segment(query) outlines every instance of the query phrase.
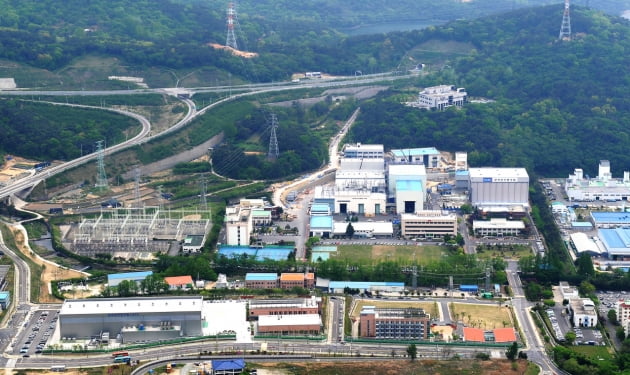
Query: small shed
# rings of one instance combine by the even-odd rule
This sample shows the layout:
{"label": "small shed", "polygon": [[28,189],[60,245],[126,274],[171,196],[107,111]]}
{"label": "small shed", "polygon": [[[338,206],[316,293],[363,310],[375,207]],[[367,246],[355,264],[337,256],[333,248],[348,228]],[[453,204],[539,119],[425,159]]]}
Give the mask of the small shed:
{"label": "small shed", "polygon": [[219,375],[238,374],[242,373],[245,367],[245,363],[244,359],[229,359],[225,360],[212,360],[212,375]]}

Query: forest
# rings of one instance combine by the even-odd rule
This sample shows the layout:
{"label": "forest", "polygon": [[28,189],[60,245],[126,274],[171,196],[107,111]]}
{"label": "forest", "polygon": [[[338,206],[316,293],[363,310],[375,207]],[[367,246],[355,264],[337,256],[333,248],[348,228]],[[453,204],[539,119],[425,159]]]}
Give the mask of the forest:
{"label": "forest", "polygon": [[556,7],[517,10],[508,17],[492,17],[478,20],[457,22],[444,27],[432,28],[419,34],[418,39],[432,38],[447,41],[469,42],[475,47],[469,55],[453,61],[437,75],[420,83],[427,85],[442,83],[465,87],[470,97],[490,99],[491,103],[470,103],[460,110],[452,108],[442,112],[429,111],[403,106],[401,96],[412,102],[417,94],[407,92],[387,93],[362,105],[362,115],[350,134],[354,141],[384,143],[385,148],[434,146],[446,151],[467,151],[471,166],[519,166],[543,176],[565,176],[575,168],[585,168],[585,173],[593,175],[599,159],[610,159],[615,174],[619,175],[630,163],[628,148],[630,133],[630,100],[626,94],[630,79],[627,67],[627,52],[630,48],[630,29],[628,21],[581,8],[572,12],[573,41],[557,41],[559,13]]}

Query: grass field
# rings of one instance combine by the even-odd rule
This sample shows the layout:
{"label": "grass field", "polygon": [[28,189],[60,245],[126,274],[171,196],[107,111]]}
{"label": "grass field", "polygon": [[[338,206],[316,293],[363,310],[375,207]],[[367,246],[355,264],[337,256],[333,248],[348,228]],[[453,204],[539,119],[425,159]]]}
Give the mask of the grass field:
{"label": "grass field", "polygon": [[490,329],[509,327],[514,327],[509,307],[500,307],[497,305],[466,304],[460,303],[450,303],[449,307],[452,319],[463,321],[466,326],[491,330]]}
{"label": "grass field", "polygon": [[611,360],[612,356],[609,351],[609,346],[599,346],[581,345],[576,346],[569,347],[574,352],[581,353],[591,358],[599,360],[600,358],[604,360]]}
{"label": "grass field", "polygon": [[445,251],[442,247],[430,245],[426,246],[406,246],[368,245],[339,245],[337,252],[331,257],[335,259],[352,261],[363,264],[372,263],[376,263],[384,261],[413,262],[420,264],[427,264],[430,262],[441,260]]}
{"label": "grass field", "polygon": [[477,256],[482,259],[492,259],[498,257],[510,258],[517,259],[523,257],[530,256],[534,254],[530,246],[518,245],[506,246],[485,246],[481,247],[481,251],[477,250]]}
{"label": "grass field", "polygon": [[373,306],[381,308],[405,308],[410,307],[417,308],[421,308],[425,310],[425,312],[429,313],[431,318],[438,316],[438,308],[436,302],[422,302],[409,300],[399,301],[375,301],[371,300],[367,301],[363,300],[359,300],[355,305],[355,309],[349,314],[355,318],[359,316],[360,312],[364,306]]}

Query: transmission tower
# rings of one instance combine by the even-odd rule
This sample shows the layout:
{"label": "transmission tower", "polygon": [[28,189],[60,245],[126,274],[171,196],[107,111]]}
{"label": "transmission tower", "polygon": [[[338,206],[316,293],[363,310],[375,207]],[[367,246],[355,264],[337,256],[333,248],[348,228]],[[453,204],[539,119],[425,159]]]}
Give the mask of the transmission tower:
{"label": "transmission tower", "polygon": [[140,189],[139,190],[140,184],[140,175],[141,175],[139,167],[135,167],[134,170],[134,176],[135,180],[134,187],[134,208],[141,208],[141,204]]}
{"label": "transmission tower", "polygon": [[226,46],[233,48],[234,50],[238,50],[238,46],[237,43],[234,29],[237,18],[236,7],[234,2],[230,2],[228,5],[227,14],[227,33]]}
{"label": "transmission tower", "polygon": [[571,34],[570,11],[570,0],[565,0],[564,10],[562,22],[559,35],[559,40],[567,40],[567,41],[571,40]]}
{"label": "transmission tower", "polygon": [[102,189],[107,189],[108,183],[105,170],[104,159],[105,154],[104,151],[104,141],[102,140],[96,142],[97,151],[97,177],[95,187]]}
{"label": "transmission tower", "polygon": [[207,181],[205,176],[202,176],[199,181],[200,187],[200,206],[202,210],[207,211],[208,209],[207,196],[206,198],[207,190]]}
{"label": "transmission tower", "polygon": [[268,155],[268,159],[272,159],[274,160],[278,158],[279,154],[279,149],[276,130],[277,131],[278,124],[276,115],[272,113],[271,116],[271,133],[270,138]]}

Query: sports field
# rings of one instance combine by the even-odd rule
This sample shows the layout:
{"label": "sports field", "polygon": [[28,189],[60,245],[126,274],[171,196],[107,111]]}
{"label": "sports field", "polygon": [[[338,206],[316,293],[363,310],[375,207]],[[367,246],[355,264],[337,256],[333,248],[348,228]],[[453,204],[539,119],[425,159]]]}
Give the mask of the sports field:
{"label": "sports field", "polygon": [[376,263],[386,261],[392,261],[405,262],[423,264],[441,260],[446,251],[443,247],[433,245],[419,246],[399,246],[377,245],[339,245],[337,251],[331,258],[342,260],[346,260],[364,264]]}

